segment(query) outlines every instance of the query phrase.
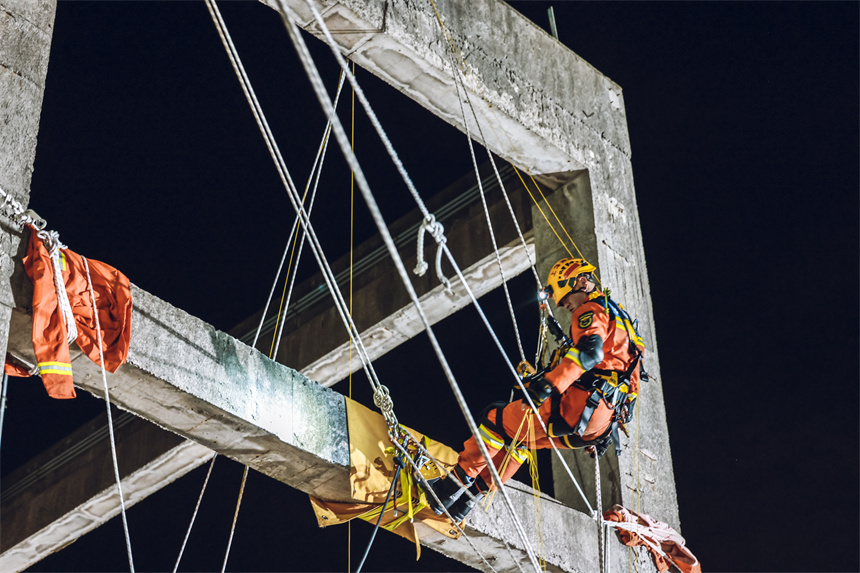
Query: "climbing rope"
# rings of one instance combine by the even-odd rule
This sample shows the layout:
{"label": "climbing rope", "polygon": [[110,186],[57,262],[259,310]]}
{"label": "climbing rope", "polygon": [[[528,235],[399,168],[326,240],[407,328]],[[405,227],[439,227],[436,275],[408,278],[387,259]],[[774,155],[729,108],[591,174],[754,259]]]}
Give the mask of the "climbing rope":
{"label": "climbing rope", "polygon": [[[458,101],[466,130],[467,141],[473,166],[478,184],[483,208],[494,252],[502,281],[502,285],[513,327],[521,361],[526,361],[525,354],[516,318],[507,284],[508,280],[505,274],[486,198],[481,179],[471,134],[460,94],[460,76],[455,76],[458,81],[454,81],[458,92]],[[527,249],[525,249],[531,267],[537,278],[537,274]],[[504,186],[499,177],[499,182],[504,194]],[[538,289],[541,286],[538,280]]]}
{"label": "climbing rope", "polygon": [[[213,0],[207,0],[207,4],[238,79],[257,123],[260,129],[293,208],[301,218],[301,224],[305,226],[307,235],[311,240],[312,251],[320,268],[329,291],[333,295],[338,313],[351,337],[357,338],[358,330],[346,311],[346,305],[334,279],[334,275],[323,252],[307,212],[299,201],[297,191],[260,105],[258,101],[227,29]],[[369,364],[369,358],[365,348],[360,342],[356,345],[363,364]],[[374,388],[380,384],[375,372],[365,367],[365,371]]]}
{"label": "climbing rope", "polygon": [[57,231],[48,231],[43,228],[36,231],[37,237],[42,240],[50,256],[53,273],[53,280],[58,303],[59,313],[67,330],[67,343],[70,344],[76,340],[78,334],[71,306],[62,276],[62,272],[65,265],[65,256],[59,251],[68,247],[59,240],[59,235]]}
{"label": "climbing rope", "polygon": [[599,457],[595,449],[594,454],[595,466],[595,482],[597,513],[596,521],[598,526],[598,552],[601,572],[606,573],[606,548],[605,529],[603,516],[602,499],[602,491],[599,463]]}
{"label": "climbing rope", "polygon": [[249,471],[249,466],[245,465],[239,493],[234,514],[224,559],[222,566],[221,573],[225,573],[227,563],[230,552],[238,518],[238,516],[241,504]]}
{"label": "climbing rope", "polygon": [[[422,307],[377,204],[338,119],[334,113],[318,72],[294,21],[293,14],[283,0],[277,0],[288,31],[319,100],[326,113],[332,121],[337,140],[356,176],[356,181],[404,285],[408,292],[424,325],[431,344],[450,383],[485,460],[498,487],[502,487],[500,478],[483,443],[478,438],[478,429],[466,404],[455,378],[436,338],[431,325]],[[506,492],[502,488],[502,493],[516,529],[536,570],[540,569],[536,557],[522,525]],[[347,70],[346,64],[317,8],[311,2],[306,2],[342,70]],[[354,77],[348,77],[373,124],[385,143],[387,140],[370,107]],[[398,164],[403,176],[426,218],[429,213],[415,190],[401,164]],[[389,154],[395,159],[396,154],[390,149]],[[448,253],[447,246],[441,246]],[[390,141],[385,147],[390,148]]]}
{"label": "climbing rope", "polygon": [[424,239],[425,233],[430,233],[436,242],[437,246],[435,261],[435,267],[437,278],[445,288],[445,291],[449,294],[453,292],[451,284],[443,272],[441,266],[442,255],[443,251],[442,247],[447,241],[444,232],[444,228],[442,224],[436,220],[435,216],[431,214],[422,221],[418,231],[417,250],[417,263],[413,272],[418,276],[423,276],[428,269],[428,265],[424,259]]}
{"label": "climbing rope", "polygon": [[130,537],[125,505],[122,489],[117,457],[116,444],[113,426],[113,421],[103,353],[102,338],[98,311],[87,258],[82,256],[86,272],[88,285],[95,322],[105,402],[106,406],[113,467],[117,490],[120,502],[122,520],[130,572],[135,573]]}
{"label": "climbing rope", "polygon": [[199,495],[185,536],[182,543],[175,565],[173,569],[173,573],[177,573],[179,565],[189,538],[205,492],[212,472],[217,455],[216,454],[211,461]]}
{"label": "climbing rope", "polygon": [[[305,188],[305,197],[312,178],[314,183],[308,210],[309,215],[312,212],[324,160],[329,142],[330,124],[327,124]],[[261,317],[260,323],[256,331],[251,347],[255,348],[265,322],[268,309],[273,297],[276,286],[286,258],[291,241],[296,248],[292,239],[300,222],[300,217],[296,216],[292,228],[288,236],[290,237],[285,248]],[[283,314],[279,308],[278,316],[286,316],[293,289],[296,274],[293,273],[286,296],[286,302]],[[337,107],[344,81],[342,75],[339,79],[334,105]],[[300,259],[304,244],[305,236],[303,233],[296,260]],[[272,354],[277,355],[278,347],[274,347]],[[319,163],[319,169],[316,168]],[[302,202],[304,205],[304,196]],[[277,337],[280,342],[280,336]]]}
{"label": "climbing rope", "polygon": [[[298,273],[294,269],[289,279],[289,286],[283,301],[283,311],[279,311],[280,329],[276,326],[276,343],[270,355],[273,358],[277,356],[286,323],[285,319],[288,311]],[[311,197],[307,213],[309,218],[314,206],[322,170],[322,165],[330,139],[331,126],[329,121],[326,127],[317,157],[319,158],[319,166],[316,170]],[[295,257],[296,266],[301,259],[307,236],[303,231],[298,247],[298,252]],[[344,82],[343,74],[341,74],[334,103],[336,109]],[[302,199],[302,206],[306,197],[311,178],[317,165],[316,160],[305,188],[305,193]],[[297,216],[294,222],[293,229],[290,235],[295,234],[301,219]],[[292,248],[295,250],[295,240]],[[291,266],[293,257],[291,253]]]}

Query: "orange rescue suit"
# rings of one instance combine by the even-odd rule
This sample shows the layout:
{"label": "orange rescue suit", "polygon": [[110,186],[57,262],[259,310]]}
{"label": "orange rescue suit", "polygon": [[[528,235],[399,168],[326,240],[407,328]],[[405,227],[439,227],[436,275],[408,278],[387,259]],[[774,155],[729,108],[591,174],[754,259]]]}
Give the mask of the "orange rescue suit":
{"label": "orange rescue suit", "polygon": [[[28,252],[24,259],[24,268],[34,285],[33,300],[33,321],[32,340],[41,378],[50,397],[63,399],[75,397],[66,326],[60,311],[54,281],[54,269],[50,254],[34,228],[30,227]],[[129,279],[122,273],[103,262],[87,259],[100,326],[105,369],[113,373],[126,361],[130,344],[132,303]],[[83,353],[96,363],[100,364],[98,337],[84,258],[68,249],[59,249],[62,277],[74,317],[78,333],[76,341]]]}
{"label": "orange rescue suit", "polygon": [[[574,384],[585,372],[580,362],[576,345],[582,337],[597,334],[603,341],[603,359],[593,370],[626,372],[637,359],[631,347],[631,341],[641,354],[645,347],[626,313],[618,313],[612,308],[616,303],[610,303],[610,313],[606,311],[607,300],[599,291],[572,313],[571,338],[573,346],[556,367],[545,375],[561,396],[553,394],[538,410],[545,427],[549,423],[554,401],[559,401],[558,407],[561,415],[571,428],[575,427],[581,418],[586,402],[592,391],[580,388]],[[568,438],[549,436],[537,422],[523,419],[532,413],[527,403],[522,399],[488,410],[478,431],[497,469],[510,451],[510,460],[500,474],[503,483],[509,480],[526,459],[527,449],[551,448],[553,441],[558,448],[585,447],[582,443],[607,436],[615,412],[601,399],[583,433],[572,443]],[[459,465],[473,478],[480,474],[486,484],[492,484],[491,477],[474,437],[469,437],[459,457]],[[639,393],[641,359],[630,375],[630,393],[633,397]],[[507,445],[513,438],[518,447],[511,448]]]}

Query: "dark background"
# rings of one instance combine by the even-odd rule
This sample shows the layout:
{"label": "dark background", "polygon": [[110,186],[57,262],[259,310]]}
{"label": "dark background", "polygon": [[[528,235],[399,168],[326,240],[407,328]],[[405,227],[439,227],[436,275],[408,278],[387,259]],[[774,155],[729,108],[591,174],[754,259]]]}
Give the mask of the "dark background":
{"label": "dark background", "polygon": [[[547,29],[546,7],[554,3],[561,41],[624,89],[638,202],[651,286],[683,535],[708,571],[858,571],[858,3],[735,3],[513,2],[513,7]],[[59,2],[30,203],[73,250],[118,267],[137,285],[222,329],[229,329],[262,307],[292,222],[291,210],[203,3]],[[235,2],[220,6],[293,176],[300,182],[307,176],[325,121],[276,13],[257,3]],[[341,571],[347,568],[347,527],[317,529],[305,495],[251,471],[228,564],[230,571]],[[425,198],[471,170],[465,136],[360,69],[357,75],[407,168]],[[400,420],[456,446],[468,431],[423,334],[376,362],[381,379],[390,387]],[[105,408],[102,402],[83,393],[74,401],[51,401],[36,380],[11,379],[2,446],[3,476]],[[136,568],[141,571],[171,570],[205,474],[203,466],[129,510]],[[507,395],[507,375],[473,311],[464,310],[435,328],[473,410]],[[180,569],[192,571],[220,570],[242,471],[236,462],[219,458]],[[33,567],[34,571],[127,571],[121,521],[117,518]],[[349,249],[349,178],[339,151],[330,149],[315,217],[328,256],[335,258]],[[414,207],[361,112],[356,123],[356,150],[389,221]],[[462,565],[427,550],[417,564],[410,544],[383,531],[376,541],[365,570],[464,570]],[[511,286],[528,354],[537,318],[530,280],[519,277]],[[503,298],[498,291],[482,300],[511,357],[517,355]],[[324,79],[333,91],[338,70],[323,44],[309,38]],[[356,198],[356,242],[375,233],[362,202]],[[352,526],[353,570],[371,532],[369,524]],[[358,376],[353,385],[356,398],[370,404],[368,387]],[[309,275],[316,267],[306,256],[298,272]]]}

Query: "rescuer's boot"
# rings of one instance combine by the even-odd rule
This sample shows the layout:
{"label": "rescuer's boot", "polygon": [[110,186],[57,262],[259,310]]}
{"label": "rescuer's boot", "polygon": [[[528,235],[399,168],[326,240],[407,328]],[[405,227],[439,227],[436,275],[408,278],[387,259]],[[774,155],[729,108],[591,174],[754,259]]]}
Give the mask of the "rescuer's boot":
{"label": "rescuer's boot", "polygon": [[472,485],[474,480],[466,475],[465,471],[458,465],[444,478],[437,479],[429,483],[434,493],[435,492],[442,504],[440,505],[429,492],[426,497],[429,505],[438,516],[444,513],[443,506],[447,508],[458,499],[465,490]]}
{"label": "rescuer's boot", "polygon": [[469,488],[467,492],[462,493],[448,508],[449,513],[453,521],[457,523],[462,521],[472,509],[476,505],[484,498],[489,488],[480,475]]}

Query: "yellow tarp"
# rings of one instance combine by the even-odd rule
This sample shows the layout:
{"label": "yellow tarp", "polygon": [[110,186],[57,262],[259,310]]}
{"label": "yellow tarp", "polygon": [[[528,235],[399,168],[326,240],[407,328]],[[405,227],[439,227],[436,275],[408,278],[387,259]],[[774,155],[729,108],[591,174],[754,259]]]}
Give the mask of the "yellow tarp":
{"label": "yellow tarp", "polygon": [[[381,415],[348,398],[346,404],[350,445],[350,478],[351,496],[357,503],[330,502],[309,496],[320,527],[338,524],[360,517],[375,524],[395,473],[395,461],[389,450],[392,446],[384,419]],[[410,497],[412,507],[418,509],[414,516],[414,520],[425,524],[442,534],[455,539],[459,537],[459,533],[447,517],[437,515],[428,507],[419,508],[422,500],[421,492],[414,480],[405,481],[413,471],[408,465],[397,480],[410,489],[409,496],[401,495],[396,508],[390,500],[380,525],[416,543],[416,552],[420,557],[420,546],[414,525],[408,518]],[[458,454],[454,450],[411,429],[406,429],[425,446],[432,456],[448,471],[457,463]],[[421,472],[427,479],[441,474],[433,463]]]}

